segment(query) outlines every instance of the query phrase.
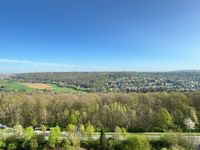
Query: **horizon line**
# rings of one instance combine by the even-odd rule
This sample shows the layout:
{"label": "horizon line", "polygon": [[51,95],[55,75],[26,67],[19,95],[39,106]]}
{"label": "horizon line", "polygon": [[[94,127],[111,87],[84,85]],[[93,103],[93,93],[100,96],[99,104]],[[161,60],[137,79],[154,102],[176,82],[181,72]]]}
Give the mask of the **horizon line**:
{"label": "horizon line", "polygon": [[[172,67],[172,69],[165,69],[162,66],[163,70],[159,69],[158,68],[161,68],[161,66],[155,66],[151,65],[151,66],[146,65],[136,66],[109,66],[105,67],[99,66],[86,65],[58,63],[44,62],[37,62],[29,60],[21,59],[10,59],[0,58],[0,74],[11,74],[30,73],[44,73],[63,72],[159,72],[199,72],[200,70],[200,69],[193,69],[189,67],[188,68],[190,69],[176,69]],[[22,65],[23,67],[26,66],[23,70],[22,68],[16,69],[16,66],[12,66],[12,65],[7,68],[4,65],[2,70],[1,66],[2,64],[5,65],[5,64]],[[143,68],[154,67],[154,69],[145,69]],[[32,70],[28,70],[31,69],[31,66],[33,67]],[[178,68],[184,68],[182,67],[175,67]],[[142,68],[140,69],[135,69],[137,68]],[[155,68],[155,67],[159,67],[156,69]],[[121,68],[125,67],[124,68],[124,69]]]}
{"label": "horizon line", "polygon": [[34,73],[38,74],[36,73],[178,73],[193,72],[200,72],[200,70],[180,70],[164,71],[139,71],[123,70],[125,71],[121,70],[122,71],[118,70],[120,71],[112,70],[114,71],[46,71],[42,72],[44,71],[27,72],[23,72],[9,73],[0,73],[0,75],[8,75],[23,74],[27,74],[31,73],[30,74]]}

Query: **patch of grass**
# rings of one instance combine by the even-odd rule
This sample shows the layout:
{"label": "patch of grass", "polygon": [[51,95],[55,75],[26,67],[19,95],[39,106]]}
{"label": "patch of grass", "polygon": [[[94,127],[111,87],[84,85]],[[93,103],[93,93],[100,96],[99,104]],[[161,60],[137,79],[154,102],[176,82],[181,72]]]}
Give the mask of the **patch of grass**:
{"label": "patch of grass", "polygon": [[0,91],[11,92],[34,92],[35,90],[31,88],[29,88],[24,85],[17,82],[13,82],[5,80],[1,80],[0,83]]}

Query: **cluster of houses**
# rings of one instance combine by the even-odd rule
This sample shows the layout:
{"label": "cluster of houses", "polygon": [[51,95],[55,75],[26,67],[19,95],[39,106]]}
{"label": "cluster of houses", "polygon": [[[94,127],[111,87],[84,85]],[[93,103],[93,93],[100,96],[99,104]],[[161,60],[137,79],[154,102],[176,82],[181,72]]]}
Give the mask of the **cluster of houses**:
{"label": "cluster of houses", "polygon": [[131,76],[133,77],[126,77],[115,79],[110,79],[109,82],[105,83],[104,88],[106,89],[110,89],[113,91],[127,91],[127,90],[131,92],[142,92],[161,91],[191,91],[200,90],[200,81],[198,80],[194,80],[172,79],[160,77],[155,78],[153,77],[137,77]]}

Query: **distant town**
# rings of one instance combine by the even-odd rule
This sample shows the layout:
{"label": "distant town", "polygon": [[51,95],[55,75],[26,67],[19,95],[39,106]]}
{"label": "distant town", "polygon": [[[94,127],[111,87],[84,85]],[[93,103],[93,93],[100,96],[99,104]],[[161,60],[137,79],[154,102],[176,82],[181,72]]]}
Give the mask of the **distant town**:
{"label": "distant town", "polygon": [[32,73],[18,74],[10,76],[5,75],[1,75],[1,78],[18,81],[22,82],[45,83],[55,84],[61,87],[68,87],[80,90],[81,89],[91,92],[149,92],[172,91],[193,91],[200,90],[200,71],[180,71],[178,72],[73,72],[41,73]]}

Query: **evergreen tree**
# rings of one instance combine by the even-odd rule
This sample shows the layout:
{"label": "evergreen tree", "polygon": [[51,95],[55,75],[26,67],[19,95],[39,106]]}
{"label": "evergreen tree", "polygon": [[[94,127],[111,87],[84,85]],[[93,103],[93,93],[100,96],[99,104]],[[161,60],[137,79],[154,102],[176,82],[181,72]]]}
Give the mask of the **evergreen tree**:
{"label": "evergreen tree", "polygon": [[104,126],[101,126],[101,130],[100,141],[100,149],[102,150],[106,150],[107,145],[106,136],[105,138],[105,133]]}

